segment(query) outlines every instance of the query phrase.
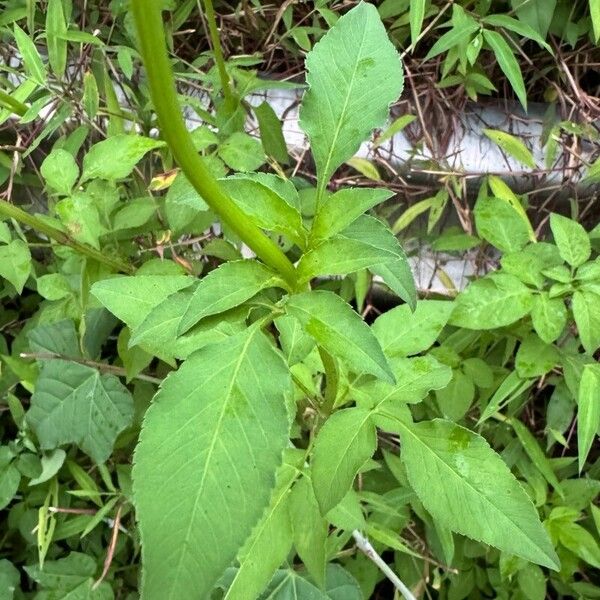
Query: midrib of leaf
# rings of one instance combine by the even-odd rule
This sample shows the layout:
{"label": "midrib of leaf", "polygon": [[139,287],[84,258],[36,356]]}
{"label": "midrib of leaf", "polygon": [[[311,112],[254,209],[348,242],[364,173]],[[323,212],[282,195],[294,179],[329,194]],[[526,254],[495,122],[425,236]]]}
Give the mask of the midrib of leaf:
{"label": "midrib of leaf", "polygon": [[[355,428],[354,432],[350,438],[347,438],[347,443],[345,444],[346,452],[358,436],[362,429],[366,421],[370,420],[371,414],[376,411],[373,409],[367,410],[365,415],[359,426]],[[333,475],[336,476],[339,471],[341,461],[339,461],[336,466]],[[333,481],[333,477],[331,477],[330,481]]]}
{"label": "midrib of leaf", "polygon": [[[222,422],[228,406],[228,399],[222,405],[204,463],[204,467],[198,490],[195,498],[184,539],[182,542],[178,560],[175,569],[176,576],[174,580],[177,580],[182,567],[183,560],[190,542],[192,527],[199,504],[199,500],[202,495],[208,471],[208,466],[211,460],[216,444],[221,427]],[[249,346],[258,330],[258,328],[253,331],[244,344],[227,389],[226,398],[230,398],[233,387]],[[172,600],[173,587],[170,588],[168,596],[168,600]]]}
{"label": "midrib of leaf", "polygon": [[352,92],[355,82],[358,65],[360,61],[364,45],[366,31],[366,27],[363,27],[363,32],[356,59],[352,75],[349,86],[338,123],[334,131],[333,139],[326,161],[323,171],[322,177],[318,184],[316,204],[317,210],[320,205],[328,180],[325,174],[329,171],[330,166],[337,142],[352,94]]}
{"label": "midrib of leaf", "polygon": [[[517,530],[521,531],[521,526],[513,521],[510,517],[501,511],[488,497],[484,495],[478,490],[458,472],[440,458],[436,452],[432,450],[404,423],[396,418],[397,424],[410,434],[414,439],[418,441],[421,446],[433,456],[436,463],[436,467],[439,474],[442,475],[444,468],[462,481],[473,492],[479,497],[483,499],[502,519],[507,521],[513,525]],[[544,554],[550,563],[554,563],[553,557],[548,556],[545,551],[531,540],[529,540],[536,549]]]}

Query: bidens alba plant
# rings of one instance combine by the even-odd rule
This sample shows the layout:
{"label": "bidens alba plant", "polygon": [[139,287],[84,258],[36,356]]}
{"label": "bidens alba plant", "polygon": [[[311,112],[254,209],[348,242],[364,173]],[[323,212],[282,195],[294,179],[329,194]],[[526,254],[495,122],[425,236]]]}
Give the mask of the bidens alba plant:
{"label": "bidens alba plant", "polygon": [[[451,540],[454,531],[549,568],[558,569],[558,558],[530,499],[498,454],[478,434],[446,420],[414,422],[411,409],[429,393],[448,384],[451,371],[432,357],[409,358],[431,346],[450,316],[451,303],[426,303],[427,321],[437,329],[425,344],[403,326],[410,315],[406,305],[388,312],[370,328],[350,305],[317,278],[368,271],[379,276],[413,311],[417,303],[410,269],[399,242],[383,222],[365,213],[392,195],[383,189],[351,188],[329,193],[327,185],[337,168],[352,157],[374,128],[384,125],[390,105],[401,95],[403,80],[401,62],[372,4],[361,3],[343,16],[306,57],[308,88],[301,103],[301,124],[310,141],[317,172],[314,218],[302,216],[300,195],[290,180],[267,173],[240,173],[217,181],[201,162],[181,118],[157,2],[131,0],[140,47],[162,136],[179,167],[228,231],[254,251],[258,259],[226,262],[202,278],[148,274],[114,278],[94,284],[93,295],[131,328],[131,343],[179,367],[166,378],[147,412],[134,459],[134,498],[141,534],[143,566],[142,596],[146,600],[209,598],[217,587],[228,600],[259,597],[268,589],[294,589],[295,597],[330,598],[326,591],[344,585],[346,599],[363,597],[354,580],[341,566],[327,563],[361,531],[369,534],[355,480],[378,448],[378,433],[400,441],[401,471],[434,523],[440,539]],[[284,568],[296,556],[304,563],[305,571]]]}

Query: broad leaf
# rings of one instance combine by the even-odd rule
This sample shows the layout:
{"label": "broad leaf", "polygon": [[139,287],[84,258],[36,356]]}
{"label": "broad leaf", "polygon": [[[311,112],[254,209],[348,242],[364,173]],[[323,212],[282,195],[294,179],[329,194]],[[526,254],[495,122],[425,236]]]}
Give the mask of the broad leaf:
{"label": "broad leaf", "polygon": [[553,212],[550,216],[550,226],[561,256],[568,264],[574,267],[578,267],[588,260],[591,254],[591,246],[589,237],[582,225],[575,221],[567,218]]}
{"label": "broad leaf", "polygon": [[171,294],[190,286],[195,282],[192,278],[184,276],[173,276],[139,275],[141,276],[118,277],[97,282],[92,287],[91,292],[108,310],[132,329],[138,326],[155,306],[157,306]]}
{"label": "broad leaf", "polygon": [[144,571],[143,578],[143,593],[146,600],[185,598],[191,589],[200,598],[207,597],[216,582],[230,563],[267,506],[288,437],[289,422],[286,407],[286,395],[290,393],[291,381],[286,365],[269,340],[255,327],[225,341],[200,350],[165,380],[146,416],[135,455],[133,472],[135,504],[141,532]]}
{"label": "broad leaf", "polygon": [[344,360],[350,369],[358,373],[366,372],[393,383],[394,378],[379,343],[368,326],[354,310],[337,295],[326,291],[314,291],[291,296],[285,307],[288,314],[296,317],[316,342],[332,355]]}
{"label": "broad leaf", "polygon": [[235,307],[256,295],[261,290],[272,287],[285,287],[285,282],[267,267],[254,260],[244,260],[225,263],[201,279],[190,299],[189,304],[184,310],[178,330],[179,336],[205,317],[221,313]]}
{"label": "broad leaf", "polygon": [[[225,600],[254,600],[266,587],[278,568],[283,564],[292,546],[293,541],[288,509],[289,492],[299,472],[294,464],[287,463],[285,459],[277,474],[277,484],[273,492],[270,503],[261,519],[254,529],[238,555],[239,566],[225,596]],[[300,452],[300,459],[304,459],[304,453]]]}
{"label": "broad leaf", "polygon": [[470,329],[492,329],[509,325],[520,319],[531,311],[533,300],[532,292],[520,281],[515,276],[506,274],[495,274],[478,280],[470,284],[467,289],[458,296],[454,303],[455,307],[449,322],[453,325]]}
{"label": "broad leaf", "polygon": [[[334,171],[344,162],[353,156],[372,130],[384,123],[387,118],[390,104],[400,96],[403,85],[403,77],[400,59],[393,45],[388,38],[375,6],[367,3],[361,3],[340,18],[332,29],[325,35],[308,55],[306,61],[308,90],[304,96],[300,112],[300,125],[309,137],[317,168],[319,198],[323,192]],[[371,92],[377,88],[377,95]]]}
{"label": "broad leaf", "polygon": [[83,365],[57,360],[52,360],[42,364],[41,370],[31,402],[31,407],[27,414],[27,420],[36,434],[43,449],[53,449],[63,444],[74,443],[95,460],[98,464],[105,462],[109,457],[118,434],[131,424],[133,413],[133,401],[129,392],[115,376],[100,373],[94,369]]}
{"label": "broad leaf", "polygon": [[452,530],[510,553],[553,569],[559,569],[559,562],[548,535],[541,524],[535,509],[526,493],[500,457],[490,447],[483,437],[452,423],[437,419],[433,421],[410,425],[398,421],[402,445],[402,457],[411,484],[424,506],[434,518]]}
{"label": "broad leaf", "polygon": [[579,336],[582,344],[587,353],[591,355],[600,347],[600,295],[592,292],[584,291],[576,291],[573,296],[572,303],[573,314],[579,332]]}
{"label": "broad leaf", "polygon": [[516,252],[524,248],[529,241],[529,233],[527,225],[517,211],[508,203],[498,198],[493,198],[482,196],[477,201],[474,211],[475,221],[478,234],[484,239],[504,253]]}
{"label": "broad leaf", "polygon": [[70,194],[79,176],[79,169],[75,160],[71,154],[65,150],[61,149],[54,149],[46,158],[41,165],[40,171],[48,187],[63,195]]}
{"label": "broad leaf", "polygon": [[97,178],[109,180],[117,180],[125,178],[130,175],[136,165],[144,156],[147,152],[166,145],[161,141],[137,135],[119,134],[95,144],[84,157],[83,166],[82,181]]}
{"label": "broad leaf", "polygon": [[559,298],[550,299],[547,292],[543,292],[535,296],[531,313],[532,321],[535,330],[542,340],[548,343],[552,343],[560,336],[564,329],[567,321],[567,310],[563,300]]}
{"label": "broad leaf", "polygon": [[405,305],[394,308],[378,317],[374,323],[372,329],[387,356],[410,356],[427,350],[434,344],[447,322],[454,307],[452,302],[433,300],[423,300],[417,303],[416,309],[413,313],[409,307]]}
{"label": "broad leaf", "polygon": [[314,219],[311,231],[311,237],[313,241],[327,239],[344,230],[369,209],[389,199],[393,194],[388,190],[376,188],[344,188],[327,197],[320,206]]}
{"label": "broad leaf", "polygon": [[7,245],[0,245],[0,276],[10,282],[15,288],[20,295],[31,272],[32,262],[30,251],[26,243],[19,239],[15,239]]}
{"label": "broad leaf", "polygon": [[579,470],[581,473],[593,442],[600,428],[600,365],[596,364],[584,365],[579,387],[578,400],[577,425],[578,450]]}
{"label": "broad leaf", "polygon": [[258,173],[250,175],[236,175],[220,181],[225,191],[242,210],[253,219],[258,226],[267,230],[281,232],[288,236],[303,249],[305,245],[307,233],[303,225],[301,216],[296,206],[297,202],[297,192],[291,183],[271,174]]}
{"label": "broad leaf", "polygon": [[558,351],[555,346],[546,343],[534,334],[530,334],[523,339],[515,358],[515,368],[520,377],[524,379],[542,376],[551,371],[560,359]]}
{"label": "broad leaf", "polygon": [[343,498],[351,487],[355,477],[361,467],[374,453],[377,443],[375,427],[370,418],[370,411],[359,408],[348,408],[336,412],[326,420],[324,425],[319,431],[315,441],[311,470],[314,491],[323,515],[336,506]]}

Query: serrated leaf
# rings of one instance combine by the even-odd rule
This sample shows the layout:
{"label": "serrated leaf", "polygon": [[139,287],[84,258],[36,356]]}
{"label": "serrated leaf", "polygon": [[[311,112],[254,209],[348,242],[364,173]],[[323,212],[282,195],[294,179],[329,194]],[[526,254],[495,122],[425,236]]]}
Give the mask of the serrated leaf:
{"label": "serrated leaf", "polygon": [[113,181],[125,178],[129,176],[137,164],[149,151],[166,146],[163,141],[132,134],[118,134],[93,145],[83,159],[83,171],[81,181],[97,178]]}
{"label": "serrated leaf", "polygon": [[368,210],[390,198],[393,194],[388,190],[377,188],[343,188],[327,198],[319,207],[311,228],[311,240],[325,240],[344,230]]}
{"label": "serrated leaf", "polygon": [[341,501],[351,487],[355,477],[361,467],[374,453],[377,445],[376,430],[370,418],[370,411],[358,408],[348,408],[336,412],[327,419],[316,437],[311,465],[311,471],[314,490],[322,514],[324,515]]}
{"label": "serrated leaf", "polygon": [[56,360],[51,360],[42,364],[41,370],[31,402],[31,407],[27,414],[27,420],[36,434],[43,449],[53,449],[61,445],[71,443],[76,444],[100,465],[109,458],[118,434],[130,425],[133,415],[133,401],[128,391],[115,376],[105,374],[101,375],[97,370],[80,364]]}
{"label": "serrated leaf", "polygon": [[503,131],[492,129],[483,129],[483,133],[492,141],[513,158],[531,169],[535,168],[536,164],[533,156],[531,152],[520,139]]}
{"label": "serrated leaf", "polygon": [[142,592],[147,600],[185,598],[191,589],[199,597],[207,597],[214,585],[231,562],[267,506],[288,437],[289,424],[285,399],[291,391],[291,379],[284,361],[264,334],[254,327],[221,343],[200,350],[165,380],[146,416],[134,459],[133,475],[135,504],[142,538],[143,577]]}
{"label": "serrated leaf", "polygon": [[372,327],[373,332],[379,341],[385,354],[390,357],[395,356],[410,356],[425,351],[432,346],[446,324],[454,307],[452,302],[433,300],[420,300],[414,312],[406,305],[393,308],[377,318]]}
{"label": "serrated leaf", "polygon": [[368,326],[354,310],[336,294],[325,291],[314,291],[291,296],[285,307],[287,313],[297,318],[309,334],[329,353],[345,361],[349,368],[357,373],[367,372],[393,384],[394,378],[386,359],[377,340]]}
{"label": "serrated leaf", "polygon": [[561,257],[570,265],[574,267],[578,267],[588,260],[591,254],[591,245],[589,237],[582,225],[575,221],[553,212],[550,216],[550,226]]}
{"label": "serrated leaf", "polygon": [[236,175],[220,180],[224,190],[241,209],[254,220],[259,227],[272,231],[277,231],[287,235],[303,249],[305,245],[307,233],[303,225],[301,215],[297,208],[297,193],[293,185],[288,181],[271,174],[259,173],[248,175]]}
{"label": "serrated leaf", "polygon": [[474,281],[457,297],[454,303],[455,307],[449,321],[452,325],[469,329],[493,329],[509,325],[519,320],[530,312],[533,302],[533,296],[529,288],[514,276],[500,273]]}
{"label": "serrated leaf", "polygon": [[[308,55],[306,61],[308,90],[304,96],[300,112],[300,125],[309,138],[317,167],[319,199],[335,170],[344,162],[354,156],[361,142],[365,140],[373,129],[381,125],[387,118],[390,104],[400,96],[403,85],[403,75],[400,59],[394,47],[388,38],[376,8],[372,4],[361,3],[341,17]],[[375,96],[371,93],[373,89],[378,89]]]}
{"label": "serrated leaf", "polygon": [[578,446],[578,453],[579,471],[582,471],[593,442],[600,427],[600,365],[596,364],[584,365],[579,387],[578,398],[577,428]]}
{"label": "serrated leaf", "polygon": [[8,245],[0,245],[0,276],[10,282],[15,288],[20,295],[31,272],[32,266],[32,261],[30,252],[27,244],[19,239],[11,241]]}
{"label": "serrated leaf", "polygon": [[286,287],[285,282],[267,267],[254,260],[245,260],[225,263],[201,279],[189,301],[189,305],[183,313],[178,330],[180,336],[205,317],[221,313],[237,306],[256,295],[261,290],[272,287]]}
{"label": "serrated leaf", "polygon": [[525,110],[527,110],[527,97],[523,78],[520,67],[510,47],[502,35],[496,31],[484,30],[483,35],[485,40],[493,50],[500,67],[506,76]]}
{"label": "serrated leaf", "polygon": [[127,276],[108,279],[95,283],[91,289],[91,293],[100,301],[103,306],[132,329],[140,325],[153,308],[157,306],[169,296],[178,291],[190,286],[195,282],[192,278],[184,276],[169,276],[141,275],[139,276]]}
{"label": "serrated leaf", "polygon": [[289,492],[299,473],[295,465],[289,463],[284,461],[277,474],[277,483],[268,507],[238,555],[239,566],[225,596],[225,600],[255,600],[266,587],[279,566],[283,564],[291,548],[293,541],[288,509]]}
{"label": "serrated leaf", "polygon": [[425,507],[434,518],[454,531],[555,570],[559,569],[559,561],[548,535],[540,522],[536,511],[528,496],[501,458],[491,448],[485,439],[467,429],[446,421],[437,419],[408,426],[400,421],[398,427],[402,444],[402,459],[406,467],[409,481]]}
{"label": "serrated leaf", "polygon": [[573,294],[572,303],[573,314],[578,330],[582,345],[588,354],[592,355],[600,346],[600,295],[592,292],[578,290]]}

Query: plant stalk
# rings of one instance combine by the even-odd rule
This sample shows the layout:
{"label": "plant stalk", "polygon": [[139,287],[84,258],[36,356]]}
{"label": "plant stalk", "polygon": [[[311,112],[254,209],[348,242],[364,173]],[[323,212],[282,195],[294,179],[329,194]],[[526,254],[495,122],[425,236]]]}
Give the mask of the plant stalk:
{"label": "plant stalk", "polygon": [[167,52],[161,13],[158,3],[145,0],[132,0],[131,5],[138,33],[140,50],[146,71],[151,97],[159,122],[162,136],[185,175],[196,190],[215,213],[219,216],[223,223],[233,230],[244,243],[261,259],[269,266],[279,272],[292,287],[296,286],[297,280],[296,271],[293,265],[277,245],[254,224],[251,220],[222,189],[219,183],[203,163],[195,149],[190,135],[185,126],[176,94],[174,77]]}
{"label": "plant stalk", "polygon": [[210,38],[215,60],[217,67],[225,100],[229,102],[233,99],[233,93],[231,87],[229,76],[227,72],[219,34],[212,0],[203,0]]}
{"label": "plant stalk", "polygon": [[42,233],[59,244],[67,246],[79,253],[95,260],[110,267],[111,268],[124,273],[132,274],[135,270],[133,266],[118,259],[112,258],[101,251],[75,240],[59,229],[54,227],[38,217],[30,214],[18,207],[4,200],[0,200],[0,216],[12,218]]}

